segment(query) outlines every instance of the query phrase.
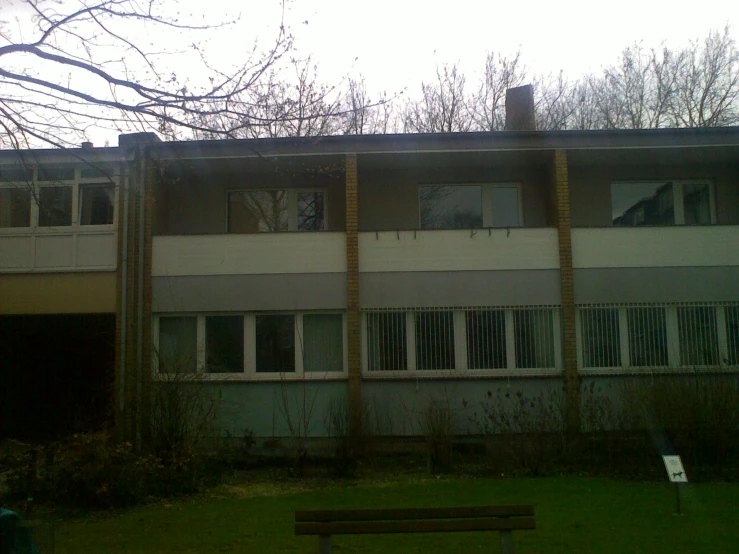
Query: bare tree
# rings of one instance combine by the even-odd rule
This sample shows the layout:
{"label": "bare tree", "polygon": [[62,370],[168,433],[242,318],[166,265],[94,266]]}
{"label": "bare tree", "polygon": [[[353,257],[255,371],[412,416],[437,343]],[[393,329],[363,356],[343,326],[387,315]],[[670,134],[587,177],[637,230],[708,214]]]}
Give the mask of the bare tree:
{"label": "bare tree", "polygon": [[347,89],[343,99],[342,110],[343,114],[342,130],[344,134],[360,135],[365,134],[387,134],[396,130],[396,116],[394,108],[394,102],[402,92],[389,98],[385,91],[377,102],[372,99],[367,90],[364,77],[357,79],[349,79]]}
{"label": "bare tree", "polygon": [[482,78],[477,93],[472,96],[469,103],[471,116],[476,129],[487,131],[494,131],[505,130],[505,99],[507,90],[525,84],[527,70],[521,61],[521,54],[519,50],[511,59],[493,52],[487,52]]}
{"label": "bare tree", "polygon": [[[12,6],[32,20],[31,37],[23,36],[29,29],[0,20],[0,147],[26,148],[40,144],[64,147],[85,140],[89,130],[102,127],[111,130],[154,130],[174,137],[182,130],[208,131],[218,136],[232,136],[245,125],[245,115],[231,99],[254,88],[292,47],[292,38],[281,22],[272,45],[261,53],[255,44],[245,54],[243,63],[227,72],[214,68],[191,36],[230,24],[193,24],[179,12],[176,0],[78,0],[64,3],[52,0],[17,0]],[[182,82],[175,73],[165,73],[158,68],[166,53],[172,53],[171,37],[177,32],[185,32],[200,66],[190,68],[190,78]],[[248,125],[268,127],[273,121],[258,114],[246,115]],[[221,124],[217,129],[202,128],[201,123],[216,116]],[[161,39],[160,49],[156,47],[156,39]]]}
{"label": "bare tree", "polygon": [[465,132],[471,130],[473,123],[468,106],[468,100],[465,95],[465,77],[456,64],[450,65],[445,64],[437,68],[435,81],[429,82],[421,82],[422,96],[418,101],[410,101],[406,104],[403,116],[403,128],[406,133],[436,133]]}

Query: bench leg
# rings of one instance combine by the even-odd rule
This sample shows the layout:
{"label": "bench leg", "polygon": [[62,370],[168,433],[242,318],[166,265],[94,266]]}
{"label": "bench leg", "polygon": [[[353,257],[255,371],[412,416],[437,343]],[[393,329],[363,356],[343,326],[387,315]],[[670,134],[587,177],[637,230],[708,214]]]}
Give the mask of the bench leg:
{"label": "bench leg", "polygon": [[332,546],[332,541],[330,535],[320,535],[319,538],[319,554],[331,554]]}
{"label": "bench leg", "polygon": [[512,532],[511,530],[500,530],[501,554],[514,554],[514,546]]}

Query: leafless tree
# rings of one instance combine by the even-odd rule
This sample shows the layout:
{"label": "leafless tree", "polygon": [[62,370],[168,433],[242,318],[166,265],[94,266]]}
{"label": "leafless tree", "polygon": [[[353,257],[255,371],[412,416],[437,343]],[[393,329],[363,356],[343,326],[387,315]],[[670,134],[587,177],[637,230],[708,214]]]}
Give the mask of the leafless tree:
{"label": "leafless tree", "polygon": [[344,134],[358,135],[365,134],[387,134],[396,130],[396,124],[395,102],[402,92],[389,97],[385,91],[378,100],[373,100],[368,92],[364,78],[349,79],[347,89],[343,99],[342,108],[342,130]]}
{"label": "leafless tree", "polygon": [[465,132],[471,130],[473,124],[468,105],[468,100],[465,94],[465,76],[456,64],[444,64],[436,69],[436,80],[429,82],[421,82],[422,96],[418,101],[410,101],[406,104],[403,116],[403,130],[408,133],[436,133]]}
{"label": "leafless tree", "polygon": [[[15,23],[0,20],[0,148],[25,148],[44,144],[62,147],[84,140],[92,128],[106,128],[110,130],[153,130],[171,136],[190,131],[208,131],[218,136],[233,136],[246,125],[268,128],[273,120],[258,113],[245,115],[231,100],[257,86],[292,46],[292,39],[284,25],[280,24],[273,43],[263,52],[255,44],[244,55],[244,62],[228,72],[215,68],[192,37],[209,30],[225,26],[232,22],[211,25],[189,22],[195,18],[180,13],[176,0],[80,0],[65,2],[50,0],[6,0],[26,18],[30,17],[32,25],[30,38],[19,17]],[[183,80],[175,73],[166,73],[158,67],[173,50],[172,37],[179,32],[186,33],[190,49],[201,66],[190,68],[188,79]],[[216,116],[221,124],[217,129],[204,129],[200,123]]]}
{"label": "leafless tree", "polygon": [[474,122],[474,127],[479,130],[492,131],[505,130],[505,102],[507,90],[525,84],[527,71],[521,60],[521,55],[520,51],[510,58],[491,52],[487,52],[484,69],[477,93],[472,96],[469,102],[471,116]]}

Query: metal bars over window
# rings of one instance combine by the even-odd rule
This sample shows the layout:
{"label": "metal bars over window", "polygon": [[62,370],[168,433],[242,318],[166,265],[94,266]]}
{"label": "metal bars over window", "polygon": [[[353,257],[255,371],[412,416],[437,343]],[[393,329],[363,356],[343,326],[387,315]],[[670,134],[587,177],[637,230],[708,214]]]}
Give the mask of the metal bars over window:
{"label": "metal bars over window", "polygon": [[611,305],[579,306],[577,314],[578,363],[580,367],[586,369],[652,369],[685,368],[708,369],[739,365],[739,306],[735,304],[671,304],[667,305]]}
{"label": "metal bars over window", "polygon": [[559,307],[491,307],[390,309],[384,310],[368,310],[363,312],[363,368],[370,373],[393,372],[399,374],[419,373],[427,375],[434,372],[553,371],[560,368],[561,350],[560,314]]}

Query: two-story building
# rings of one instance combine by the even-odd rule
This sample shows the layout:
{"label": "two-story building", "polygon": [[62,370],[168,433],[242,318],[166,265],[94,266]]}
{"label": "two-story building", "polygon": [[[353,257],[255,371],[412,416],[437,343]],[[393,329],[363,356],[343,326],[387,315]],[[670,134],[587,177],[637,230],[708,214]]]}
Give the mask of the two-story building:
{"label": "two-story building", "polygon": [[[297,421],[307,435],[325,435],[324,416],[331,405],[346,404],[354,429],[399,436],[420,432],[420,415],[430,400],[443,398],[453,404],[459,432],[475,432],[469,418],[487,391],[503,384],[537,391],[563,382],[574,421],[582,382],[690,372],[736,372],[739,368],[739,128],[673,130],[522,132],[363,136],[161,143],[149,135],[123,135],[119,147],[29,153],[21,164],[13,152],[0,156],[0,321],[4,330],[2,352],[13,352],[0,370],[33,391],[45,379],[67,380],[81,390],[105,364],[116,364],[114,411],[122,422],[139,400],[143,375],[198,369],[203,386],[216,391],[224,406],[223,424],[233,434],[250,430],[260,437],[289,436]],[[56,314],[104,314],[115,344],[104,356],[92,349],[80,355],[91,368],[83,375],[42,366],[57,361],[58,328],[72,324],[39,319],[44,332],[17,331],[19,323]],[[17,170],[31,171],[19,183]]]}

